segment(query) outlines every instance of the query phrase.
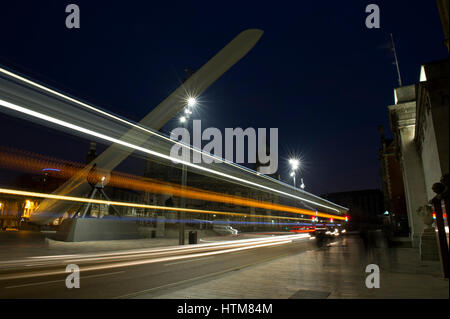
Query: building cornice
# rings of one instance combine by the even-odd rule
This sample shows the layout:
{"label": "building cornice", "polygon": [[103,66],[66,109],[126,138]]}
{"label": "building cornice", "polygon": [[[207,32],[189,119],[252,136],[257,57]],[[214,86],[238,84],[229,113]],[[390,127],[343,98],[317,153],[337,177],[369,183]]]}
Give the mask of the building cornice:
{"label": "building cornice", "polygon": [[388,106],[389,111],[390,123],[392,131],[394,132],[400,129],[413,126],[416,124],[416,101],[411,101],[413,102],[409,102],[393,105]]}

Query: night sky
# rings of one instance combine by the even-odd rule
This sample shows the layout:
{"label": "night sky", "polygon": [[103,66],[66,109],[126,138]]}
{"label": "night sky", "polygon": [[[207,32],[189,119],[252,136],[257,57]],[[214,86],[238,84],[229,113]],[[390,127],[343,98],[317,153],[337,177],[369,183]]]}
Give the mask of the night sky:
{"label": "night sky", "polygon": [[[393,103],[393,89],[398,85],[393,55],[390,49],[390,31],[394,34],[404,86],[418,82],[420,64],[448,57],[447,48],[442,44],[443,34],[435,1],[235,1],[150,2],[146,1],[1,1],[0,8],[0,65],[19,72],[124,117],[138,121],[180,85],[186,67],[198,69],[238,34],[248,28],[264,29],[264,36],[248,54],[201,95],[201,110],[197,115],[204,128],[213,126],[222,130],[226,127],[279,127],[280,171],[283,180],[289,181],[287,161],[290,154],[301,155],[306,189],[316,194],[352,190],[380,188],[378,153],[380,141],[377,125],[383,125],[390,137],[387,106]],[[88,146],[87,142],[77,144],[74,139],[50,129],[39,129],[36,125],[13,119],[0,113],[0,145],[83,162]],[[365,7],[371,3],[379,4],[381,12],[381,29],[367,29]],[[67,29],[65,7],[70,3],[78,4],[81,11],[81,29]],[[163,129],[166,133],[177,124],[175,120]]]}

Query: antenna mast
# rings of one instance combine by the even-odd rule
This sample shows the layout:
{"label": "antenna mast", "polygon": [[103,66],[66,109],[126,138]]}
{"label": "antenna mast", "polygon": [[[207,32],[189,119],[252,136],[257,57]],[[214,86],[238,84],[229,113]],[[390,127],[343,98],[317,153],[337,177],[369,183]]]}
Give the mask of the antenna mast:
{"label": "antenna mast", "polygon": [[400,72],[398,60],[396,52],[395,45],[392,33],[390,33],[391,40],[393,52],[394,53],[395,63],[398,75],[398,80],[400,88],[402,86],[402,82]]}

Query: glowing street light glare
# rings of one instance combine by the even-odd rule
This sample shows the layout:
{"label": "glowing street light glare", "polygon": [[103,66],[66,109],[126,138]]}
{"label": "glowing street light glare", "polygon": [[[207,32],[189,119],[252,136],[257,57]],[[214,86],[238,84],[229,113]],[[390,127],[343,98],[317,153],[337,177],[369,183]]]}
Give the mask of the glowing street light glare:
{"label": "glowing street light glare", "polygon": [[181,116],[183,117],[180,117],[180,122],[183,123],[186,121],[186,117],[185,116]]}
{"label": "glowing street light glare", "polygon": [[299,168],[300,163],[298,159],[290,159],[289,162],[291,166],[294,171]]}
{"label": "glowing street light glare", "polygon": [[187,100],[187,105],[190,107],[194,107],[197,103],[197,101],[195,97],[189,97]]}

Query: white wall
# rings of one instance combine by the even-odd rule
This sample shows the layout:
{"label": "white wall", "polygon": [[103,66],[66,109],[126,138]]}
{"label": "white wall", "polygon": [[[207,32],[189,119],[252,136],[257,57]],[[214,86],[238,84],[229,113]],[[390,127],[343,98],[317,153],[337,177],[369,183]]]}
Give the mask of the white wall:
{"label": "white wall", "polygon": [[442,172],[440,164],[438,149],[436,141],[435,132],[434,128],[431,114],[426,114],[425,125],[424,138],[422,146],[422,153],[421,153],[423,168],[426,191],[428,201],[432,199],[436,195],[431,188],[434,183],[439,182],[442,175]]}

